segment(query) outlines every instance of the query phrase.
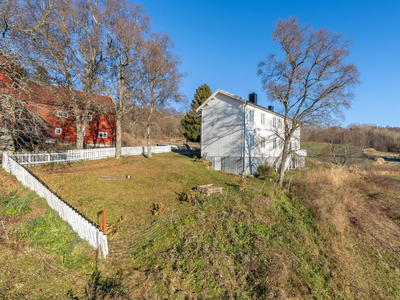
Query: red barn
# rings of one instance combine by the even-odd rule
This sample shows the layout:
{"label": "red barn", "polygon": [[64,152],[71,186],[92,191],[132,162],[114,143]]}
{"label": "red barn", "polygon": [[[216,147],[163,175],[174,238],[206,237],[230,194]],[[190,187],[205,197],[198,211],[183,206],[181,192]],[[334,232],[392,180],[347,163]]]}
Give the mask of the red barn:
{"label": "red barn", "polygon": [[[70,111],[63,109],[62,102],[67,103],[69,99],[67,90],[61,87],[53,86],[45,86],[44,84],[31,81],[27,81],[29,94],[23,92],[23,96],[26,101],[28,109],[38,113],[48,126],[47,133],[42,137],[45,139],[70,143],[77,141],[75,118]],[[95,95],[93,101],[96,106],[103,108],[100,110],[110,112],[104,113],[89,115],[88,124],[85,134],[84,141],[86,145],[110,146],[115,144],[115,116],[112,114],[114,105],[113,101],[108,97],[100,95]],[[10,83],[6,75],[0,73],[0,89],[6,89]],[[26,126],[27,133],[39,133],[45,132],[36,126]],[[85,95],[80,91],[76,91],[78,95]],[[83,103],[80,110],[85,111]]]}

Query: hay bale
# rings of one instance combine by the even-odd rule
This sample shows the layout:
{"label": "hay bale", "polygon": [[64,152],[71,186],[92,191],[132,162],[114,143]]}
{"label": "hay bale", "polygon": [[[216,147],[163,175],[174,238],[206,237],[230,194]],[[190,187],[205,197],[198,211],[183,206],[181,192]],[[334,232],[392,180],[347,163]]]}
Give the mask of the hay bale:
{"label": "hay bale", "polygon": [[385,163],[385,159],[384,159],[380,157],[375,157],[375,159],[374,157],[375,161],[374,165],[381,165]]}

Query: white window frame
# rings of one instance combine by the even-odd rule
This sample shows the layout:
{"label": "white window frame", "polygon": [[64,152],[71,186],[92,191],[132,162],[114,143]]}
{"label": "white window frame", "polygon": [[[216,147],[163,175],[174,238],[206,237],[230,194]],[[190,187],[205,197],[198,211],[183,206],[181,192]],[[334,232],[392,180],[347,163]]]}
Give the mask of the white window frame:
{"label": "white window frame", "polygon": [[29,133],[35,134],[39,133],[39,126],[33,125],[35,126],[26,126],[26,131]]}
{"label": "white window frame", "polygon": [[55,134],[57,135],[61,135],[62,133],[62,128],[55,128]]}
{"label": "white window frame", "polygon": [[255,142],[254,138],[255,140],[255,138],[254,134],[250,134],[249,143],[250,147],[254,146]]}
{"label": "white window frame", "polygon": [[254,110],[250,110],[249,113],[249,120],[250,122],[254,122]]}
{"label": "white window frame", "polygon": [[264,125],[265,125],[265,113],[261,113],[261,124]]}
{"label": "white window frame", "polygon": [[67,111],[63,111],[59,110],[57,112],[57,116],[61,118],[68,118],[69,113]]}
{"label": "white window frame", "polygon": [[99,138],[107,138],[108,137],[108,133],[106,132],[99,132],[99,136],[98,134]]}

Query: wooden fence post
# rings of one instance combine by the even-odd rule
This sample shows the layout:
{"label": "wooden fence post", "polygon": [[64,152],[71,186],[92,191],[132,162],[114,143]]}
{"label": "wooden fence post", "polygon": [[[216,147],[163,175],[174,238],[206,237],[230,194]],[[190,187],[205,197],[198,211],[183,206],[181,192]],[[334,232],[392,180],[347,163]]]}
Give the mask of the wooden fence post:
{"label": "wooden fence post", "polygon": [[106,235],[107,232],[106,227],[106,210],[101,210],[101,218],[100,229],[103,233],[104,234]]}

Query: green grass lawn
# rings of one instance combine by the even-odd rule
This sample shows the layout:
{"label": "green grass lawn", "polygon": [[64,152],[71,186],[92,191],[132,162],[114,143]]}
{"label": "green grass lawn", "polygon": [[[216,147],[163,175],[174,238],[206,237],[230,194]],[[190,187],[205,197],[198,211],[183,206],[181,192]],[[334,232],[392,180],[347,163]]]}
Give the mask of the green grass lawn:
{"label": "green grass lawn", "polygon": [[[14,247],[12,243],[0,243],[0,261],[4,261],[1,270],[6,272],[0,283],[0,297],[27,299],[126,299],[119,291],[135,299],[263,299],[273,297],[300,299],[360,299],[397,299],[400,295],[398,273],[400,269],[398,236],[399,203],[398,182],[373,172],[336,167],[329,163],[314,163],[320,167],[288,172],[287,179],[293,178],[290,188],[275,185],[276,173],[265,180],[254,178],[245,179],[228,173],[206,169],[206,165],[186,156],[170,153],[155,155],[152,161],[141,156],[30,168],[33,172],[62,197],[95,222],[99,209],[107,209],[109,222],[114,223],[122,216],[125,220],[120,229],[122,236],[109,239],[110,250],[121,241],[127,244],[135,241],[131,232],[138,232],[137,224],[157,224],[157,220],[169,218],[172,206],[177,210],[191,205],[181,200],[194,195],[190,191],[195,186],[212,183],[220,185],[229,190],[227,199],[222,196],[208,198],[208,202],[192,205],[200,208],[187,216],[166,223],[162,229],[156,228],[156,235],[126,256],[112,256],[97,262],[93,250],[83,241],[48,207],[43,199],[23,188],[13,176],[1,171],[0,210],[13,239],[27,246]],[[165,209],[161,215],[153,216],[149,207],[154,203],[162,204]],[[96,288],[96,282],[108,288],[103,290]],[[128,173],[132,179],[124,179]]]}
{"label": "green grass lawn", "polygon": [[[207,169],[205,164],[196,162],[191,158],[176,153],[156,154],[153,159],[148,159],[142,156],[125,157],[119,160],[112,159],[74,163],[70,164],[43,166],[30,168],[31,171],[60,196],[94,222],[98,223],[98,212],[103,209],[107,209],[107,220],[112,224],[123,218],[125,228],[148,223],[157,217],[151,213],[151,204],[161,204],[166,211],[181,204],[180,198],[185,194],[190,193],[191,189],[200,185],[209,184],[216,184],[224,187],[224,193],[228,188],[231,194],[240,189],[240,177],[223,172],[218,172]],[[248,179],[252,186],[259,189],[263,182],[257,179]],[[132,179],[126,179],[126,175],[130,175]]]}

